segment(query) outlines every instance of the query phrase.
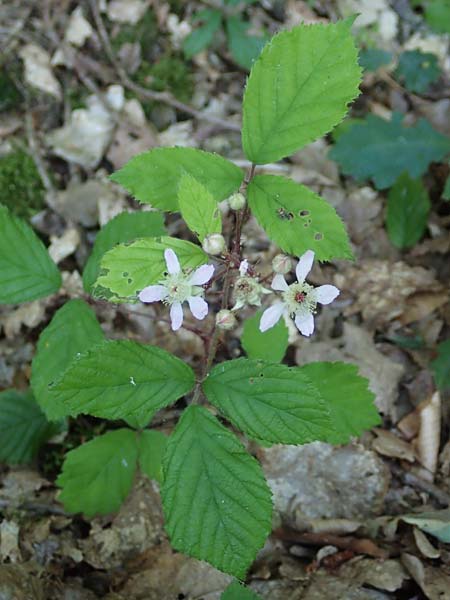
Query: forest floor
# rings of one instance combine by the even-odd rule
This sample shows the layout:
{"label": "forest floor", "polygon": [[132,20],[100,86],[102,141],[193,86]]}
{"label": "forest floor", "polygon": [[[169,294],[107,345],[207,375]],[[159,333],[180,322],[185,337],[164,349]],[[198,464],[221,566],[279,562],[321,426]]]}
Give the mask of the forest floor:
{"label": "forest floor", "polygon": [[[399,248],[386,224],[389,188],[377,189],[373,179],[354,178],[327,155],[345,131],[345,124],[336,134],[309,145],[287,161],[267,166],[266,172],[287,175],[313,189],[331,202],[347,225],[356,259],[313,267],[313,283],[332,282],[342,291],[338,301],[318,315],[316,334],[308,340],[291,329],[286,364],[296,365],[321,359],[354,362],[369,381],[384,423],[347,446],[333,447],[319,442],[298,447],[280,446],[255,450],[275,495],[275,529],[249,572],[247,583],[266,600],[322,600],[450,599],[450,422],[449,397],[450,347],[444,343],[450,330],[449,282],[450,270],[450,190],[445,191],[449,162],[430,163],[420,180],[432,203],[415,241]],[[232,49],[223,30],[216,32],[209,47],[187,60],[182,50],[186,37],[195,26],[194,15],[206,5],[223,5],[221,1],[137,0],[34,0],[11,0],[0,5],[0,202],[33,225],[63,273],[63,286],[58,294],[22,305],[0,307],[0,390],[29,387],[31,363],[39,335],[66,299],[85,298],[81,275],[98,229],[123,210],[138,210],[139,205],[107,177],[136,154],[157,146],[191,146],[220,153],[244,168],[249,167],[240,145],[241,100],[248,71],[245,67],[251,42],[240,37]],[[68,428],[41,448],[32,464],[0,467],[0,599],[5,600],[126,600],[218,599],[231,578],[202,563],[172,551],[165,534],[157,483],[139,478],[118,514],[92,518],[67,514],[59,501],[55,481],[67,451],[105,430],[108,424],[100,419],[80,417],[70,420]],[[353,30],[367,63],[359,97],[351,108],[351,119],[364,120],[369,114],[389,121],[393,113],[401,113],[408,127],[424,117],[438,134],[450,137],[450,101],[449,14],[445,2],[322,0],[265,0],[239,5],[240,15],[250,22],[249,33],[268,37],[280,29],[360,13]],[[202,339],[184,328],[174,335],[165,323],[130,306],[90,302],[107,337],[158,343],[197,368],[203,357]],[[242,231],[248,257],[267,276],[277,250],[252,218]],[[221,358],[240,356],[241,326],[227,335],[219,350]],[[169,434],[179,413],[171,409],[158,413],[158,428]],[[426,53],[427,66],[411,64],[415,56],[406,55],[403,72],[397,66],[407,51]],[[172,235],[187,236],[177,215],[169,215],[167,226]],[[442,16],[435,19],[429,5],[442,5]]]}

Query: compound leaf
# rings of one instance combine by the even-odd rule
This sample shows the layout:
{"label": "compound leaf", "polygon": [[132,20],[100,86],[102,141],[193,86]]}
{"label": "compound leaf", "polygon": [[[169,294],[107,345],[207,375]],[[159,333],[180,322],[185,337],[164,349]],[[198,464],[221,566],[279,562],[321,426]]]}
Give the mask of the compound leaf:
{"label": "compound leaf", "polygon": [[265,175],[259,175],[253,178],[248,188],[248,203],[254,215],[271,240],[287,253],[299,256],[309,249],[314,251],[317,259],[323,261],[338,258],[353,258],[353,256],[345,226],[333,207],[307,187],[281,176]]}
{"label": "compound leaf", "polygon": [[5,206],[0,205],[0,304],[26,302],[55,293],[61,285],[61,275],[56,265],[50,257],[44,245],[28,224],[11,214]]}
{"label": "compound leaf", "polygon": [[130,492],[134,477],[138,452],[136,434],[129,429],[120,429],[106,433],[94,439],[71,451],[67,454],[64,462],[62,472],[57,479],[56,483],[62,490],[59,497],[67,511],[75,513],[80,512],[89,517],[99,514],[104,515],[117,511]]}
{"label": "compound leaf", "polygon": [[215,567],[238,578],[244,578],[246,572],[270,532],[272,511],[271,494],[259,464],[245,449],[233,433],[221,425],[213,415],[202,407],[197,405],[187,408],[169,439],[163,463],[164,481],[161,491],[167,529],[173,548],[196,558],[207,561]]}
{"label": "compound leaf", "polygon": [[190,174],[208,189],[216,201],[221,201],[239,188],[243,179],[243,171],[232,163],[218,155],[189,147],[174,147],[172,148],[157,148],[133,157],[125,166],[111,175],[111,179],[120,184],[138,200],[143,203],[147,203],[157,208],[167,211],[178,211],[178,189],[179,181],[184,174]]}
{"label": "compound leaf", "polygon": [[91,253],[83,271],[83,285],[86,292],[90,292],[100,272],[100,263],[101,259],[105,253],[119,243],[129,242],[138,238],[145,237],[156,237],[164,235],[165,231],[163,217],[161,213],[153,212],[138,212],[134,213],[124,212],[118,215],[109,221],[98,233]]}
{"label": "compound leaf", "polygon": [[411,179],[407,173],[403,173],[389,191],[387,206],[386,222],[388,235],[392,243],[399,248],[409,248],[419,241],[425,232],[431,205],[427,192],[420,179]]}
{"label": "compound leaf", "polygon": [[173,403],[193,388],[195,379],[192,369],[182,361],[163,349],[130,341],[105,341],[76,358],[62,376],[49,389],[52,397],[65,404],[71,416],[83,413],[108,419],[125,419],[129,416],[134,416],[147,423],[158,410]]}
{"label": "compound leaf", "polygon": [[30,391],[22,392],[12,389],[0,392],[0,460],[10,464],[17,464],[28,463],[34,458],[42,444],[56,432],[55,426],[47,421],[33,397]]}
{"label": "compound leaf", "polygon": [[168,439],[166,435],[156,430],[143,430],[140,436],[139,443],[139,466],[142,472],[146,474],[150,478],[162,483],[163,479],[162,461],[166,448]]}
{"label": "compound leaf", "polygon": [[332,24],[301,25],[291,30],[279,33],[266,45],[252,68],[248,81],[243,103],[243,146],[246,157],[254,163],[263,164],[275,161],[287,156],[326,133],[342,120],[348,109],[348,105],[359,93],[358,86],[361,79],[361,70],[357,61],[357,50],[350,32],[352,19]]}
{"label": "compound leaf", "polygon": [[217,203],[207,188],[190,175],[186,175],[181,178],[178,193],[178,198],[180,210],[183,218],[188,226],[198,237],[202,243],[207,235],[214,233],[221,233],[222,227],[221,214]]}
{"label": "compound leaf", "polygon": [[208,262],[208,257],[200,247],[190,242],[170,237],[162,237],[160,238],[142,238],[128,244],[121,244],[108,251],[101,260],[101,273],[97,280],[93,293],[97,297],[105,298],[112,302],[129,302],[136,301],[138,293],[145,287],[161,280],[167,268],[163,253],[166,248],[172,248],[175,252],[183,269],[192,269]]}
{"label": "compound leaf", "polygon": [[344,174],[353,176],[357,181],[361,181],[372,178],[377,189],[384,189],[392,186],[400,175],[405,171],[413,178],[418,178],[426,172],[430,163],[434,161],[441,161],[450,150],[450,140],[433,129],[428,121],[421,119],[412,127],[403,127],[402,122],[402,115],[394,113],[391,122],[374,115],[369,115],[364,123],[357,123],[340,135],[329,156],[339,164]]}
{"label": "compound leaf", "polygon": [[282,361],[288,346],[288,338],[289,334],[288,329],[283,319],[280,319],[276,325],[265,332],[260,332],[259,325],[263,311],[259,311],[252,317],[245,320],[241,339],[241,343],[247,355],[251,359],[261,359],[270,362],[276,363]]}
{"label": "compound leaf", "polygon": [[75,357],[95,345],[103,341],[104,335],[92,309],[81,300],[76,299],[69,301],[55,313],[51,322],[42,332],[39,338],[36,355],[33,360],[32,367],[31,385],[37,401],[44,412],[53,419],[62,418],[69,414],[67,407],[53,394],[49,390],[49,385],[62,375]]}

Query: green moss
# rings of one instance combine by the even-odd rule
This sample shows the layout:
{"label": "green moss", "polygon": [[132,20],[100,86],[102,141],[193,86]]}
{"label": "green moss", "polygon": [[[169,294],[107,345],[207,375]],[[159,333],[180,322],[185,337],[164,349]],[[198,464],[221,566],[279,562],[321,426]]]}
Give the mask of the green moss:
{"label": "green moss", "polygon": [[0,112],[6,111],[17,107],[21,100],[21,96],[8,72],[4,66],[0,68]]}
{"label": "green moss", "polygon": [[145,87],[151,87],[151,89],[158,91],[170,91],[177,98],[181,101],[185,102],[189,101],[193,93],[193,80],[191,71],[184,60],[179,56],[167,54],[152,65],[145,60],[135,75],[136,82]]}
{"label": "green moss", "polygon": [[149,8],[140,21],[135,25],[123,25],[115,36],[111,40],[113,48],[117,53],[124,43],[140,43],[142,51],[143,57],[146,58],[150,55],[154,45],[158,37],[158,27],[156,17],[153,11]]}
{"label": "green moss", "polygon": [[0,158],[0,204],[4,204],[10,209],[12,213],[20,217],[27,218],[31,216],[43,208],[45,203],[44,187],[42,181],[32,158],[24,150],[16,150]]}

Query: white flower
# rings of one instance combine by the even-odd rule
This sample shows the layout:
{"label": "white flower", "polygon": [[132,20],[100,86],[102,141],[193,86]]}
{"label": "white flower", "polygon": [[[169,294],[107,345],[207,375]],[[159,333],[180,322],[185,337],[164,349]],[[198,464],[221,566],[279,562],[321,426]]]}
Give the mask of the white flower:
{"label": "white flower", "polygon": [[272,292],[261,285],[256,277],[251,277],[247,275],[249,264],[247,258],[240,263],[239,269],[240,277],[238,277],[234,285],[234,301],[235,303],[232,310],[237,310],[247,305],[260,306],[261,304],[261,294],[269,294]]}
{"label": "white flower", "polygon": [[143,303],[150,303],[160,301],[170,306],[171,327],[174,332],[181,327],[183,320],[183,302],[187,301],[194,317],[199,320],[203,320],[208,313],[208,303],[202,298],[204,291],[201,286],[210,280],[214,271],[214,266],[207,264],[200,266],[193,272],[189,274],[182,271],[177,257],[173,249],[166,249],[164,255],[168,272],[164,279],[160,281],[158,285],[151,285],[143,289],[138,296]]}
{"label": "white flower", "polygon": [[323,285],[316,288],[304,281],[311,269],[314,258],[314,252],[308,249],[300,258],[296,268],[297,283],[288,285],[283,275],[279,273],[275,275],[272,284],[274,290],[282,292],[282,301],[275,304],[265,310],[261,318],[259,327],[261,332],[265,332],[276,324],[285,312],[293,318],[296,326],[304,336],[310,336],[314,330],[314,315],[318,303],[325,305],[330,303],[340,294],[339,289],[332,285]]}

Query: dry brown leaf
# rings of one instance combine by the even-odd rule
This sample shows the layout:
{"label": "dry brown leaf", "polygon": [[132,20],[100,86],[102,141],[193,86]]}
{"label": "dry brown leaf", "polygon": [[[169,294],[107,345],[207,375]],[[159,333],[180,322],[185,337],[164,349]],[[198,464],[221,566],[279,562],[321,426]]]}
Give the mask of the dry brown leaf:
{"label": "dry brown leaf", "polygon": [[439,392],[437,390],[420,408],[420,428],[417,440],[417,448],[420,462],[427,470],[432,481],[437,468],[440,440],[441,418],[441,400]]}
{"label": "dry brown leaf", "polygon": [[403,460],[406,460],[410,462],[414,462],[416,458],[415,452],[412,446],[407,442],[401,439],[392,432],[378,428],[373,429],[377,437],[372,443],[372,448],[382,455]]}
{"label": "dry brown leaf", "polygon": [[425,563],[415,556],[404,552],[401,557],[402,563],[422,590],[428,600],[445,600],[449,597],[450,583],[450,570],[448,566],[443,565],[440,567],[433,567]]}
{"label": "dry brown leaf", "polygon": [[439,558],[441,554],[439,550],[432,545],[428,538],[421,530],[414,526],[413,531],[414,539],[417,547],[423,556],[427,557],[425,558],[435,559]]}

